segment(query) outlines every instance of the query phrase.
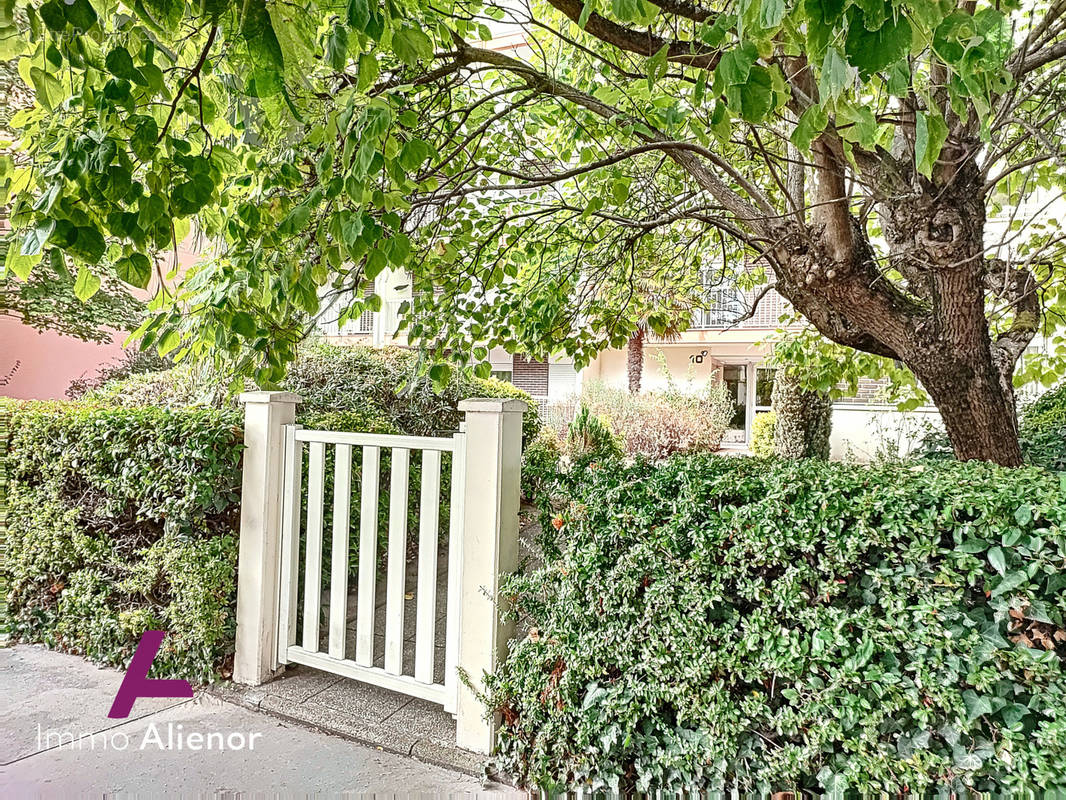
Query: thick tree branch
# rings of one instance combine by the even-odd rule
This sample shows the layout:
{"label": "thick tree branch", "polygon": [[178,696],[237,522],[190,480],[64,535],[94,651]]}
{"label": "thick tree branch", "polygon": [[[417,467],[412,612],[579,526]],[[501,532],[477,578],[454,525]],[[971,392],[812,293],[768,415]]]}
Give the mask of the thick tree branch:
{"label": "thick tree branch", "polygon": [[648,0],[664,12],[702,23],[718,15],[718,13],[686,0]]}
{"label": "thick tree branch", "polygon": [[[594,12],[589,14],[584,27],[585,31],[604,42],[623,50],[647,57],[653,56],[667,46],[667,60],[673,62],[711,70],[717,65],[721,55],[719,51],[690,41],[668,40],[649,31],[637,31],[609,20]],[[549,4],[561,12],[577,24],[584,10],[584,3],[579,0],[548,0]]]}

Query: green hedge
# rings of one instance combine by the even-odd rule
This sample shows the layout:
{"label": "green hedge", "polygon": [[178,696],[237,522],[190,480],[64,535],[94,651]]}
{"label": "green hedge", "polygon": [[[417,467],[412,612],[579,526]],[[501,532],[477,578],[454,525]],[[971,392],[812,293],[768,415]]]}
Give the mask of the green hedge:
{"label": "green hedge", "polygon": [[[363,415],[407,435],[446,435],[456,430],[463,417],[457,408],[459,400],[472,397],[496,397],[524,399],[530,407],[523,420],[523,439],[530,442],[540,429],[538,410],[530,395],[507,382],[457,375],[440,391],[436,391],[428,379],[417,375],[417,354],[408,348],[394,347],[375,348],[362,345],[337,345],[318,340],[304,345],[281,387],[302,396],[301,415],[316,415],[343,412]],[[203,365],[189,363],[164,371],[136,375],[109,382],[85,395],[94,402],[127,406],[162,406],[179,408],[191,405],[225,406],[233,402],[224,380]]]}
{"label": "green hedge", "polygon": [[15,638],[45,643],[111,665],[127,663],[144,629],[164,629],[169,633],[154,664],[153,675],[174,675],[205,682],[225,668],[233,646],[241,451],[240,413],[228,410],[198,409],[111,408],[72,403],[25,403],[5,401],[0,406],[7,423],[7,559],[0,569],[7,588],[8,616],[4,624]]}
{"label": "green hedge", "polygon": [[1023,450],[1027,461],[1050,469],[1066,471],[1066,383],[1048,391],[1025,410],[1020,420],[1020,437]]}
{"label": "green hedge", "polygon": [[689,455],[659,466],[599,464],[556,483],[557,552],[537,571],[511,579],[501,592],[513,598],[525,625],[505,664],[489,683],[490,702],[504,720],[500,741],[502,765],[527,782],[550,788],[584,782],[632,789],[853,790],[872,791],[1063,786],[1066,776],[1066,630],[1066,478],[1034,468],[1007,470],[980,463],[872,466]]}

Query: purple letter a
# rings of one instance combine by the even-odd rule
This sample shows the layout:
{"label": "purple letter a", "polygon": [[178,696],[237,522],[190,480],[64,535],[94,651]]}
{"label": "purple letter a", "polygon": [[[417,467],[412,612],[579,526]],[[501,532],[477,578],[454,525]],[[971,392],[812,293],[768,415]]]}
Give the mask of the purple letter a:
{"label": "purple letter a", "polygon": [[184,679],[148,679],[147,674],[165,635],[164,631],[150,630],[144,632],[118,691],[112,706],[108,714],[108,718],[127,718],[132,709],[135,701],[138,697],[163,697],[190,698],[194,696],[190,684]]}

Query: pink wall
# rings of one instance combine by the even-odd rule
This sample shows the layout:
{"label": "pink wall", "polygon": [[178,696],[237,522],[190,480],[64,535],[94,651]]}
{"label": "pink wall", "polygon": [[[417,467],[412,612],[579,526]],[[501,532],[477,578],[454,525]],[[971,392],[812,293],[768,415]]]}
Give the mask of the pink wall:
{"label": "pink wall", "polygon": [[0,317],[0,376],[6,375],[17,360],[21,362],[19,368],[6,386],[0,386],[0,395],[22,399],[45,399],[64,398],[66,389],[73,379],[93,376],[99,367],[121,357],[122,351],[121,344],[127,335],[119,332],[111,343],[99,345],[60,335],[51,331],[39,332],[11,318]]}
{"label": "pink wall", "polygon": [[[94,376],[100,367],[118,360],[122,355],[122,342],[126,339],[127,333],[117,332],[110,343],[99,345],[60,335],[52,331],[39,332],[14,319],[0,316],[0,377],[6,375],[18,360],[21,364],[6,386],[0,386],[0,395],[21,399],[62,399],[71,381],[77,378]],[[196,261],[200,250],[200,243],[194,234],[178,247],[178,274],[182,273]],[[173,254],[168,259],[167,269],[173,267]],[[147,296],[149,292],[135,291],[137,295]],[[0,232],[4,229],[4,221],[0,219]],[[148,288],[154,291],[154,284]]]}

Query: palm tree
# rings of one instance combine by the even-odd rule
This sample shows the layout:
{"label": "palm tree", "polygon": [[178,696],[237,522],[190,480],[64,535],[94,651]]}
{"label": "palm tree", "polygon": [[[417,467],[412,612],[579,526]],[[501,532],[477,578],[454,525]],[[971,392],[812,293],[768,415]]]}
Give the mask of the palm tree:
{"label": "palm tree", "polygon": [[664,315],[668,320],[667,324],[655,332],[662,341],[676,341],[688,327],[696,304],[689,298],[682,295],[670,296],[665,306],[659,298],[659,308],[653,312],[645,312],[638,321],[636,327],[627,344],[627,375],[629,392],[635,394],[640,392],[644,361],[644,345],[651,328],[650,320],[654,315],[660,323]]}

